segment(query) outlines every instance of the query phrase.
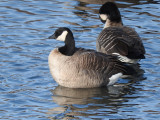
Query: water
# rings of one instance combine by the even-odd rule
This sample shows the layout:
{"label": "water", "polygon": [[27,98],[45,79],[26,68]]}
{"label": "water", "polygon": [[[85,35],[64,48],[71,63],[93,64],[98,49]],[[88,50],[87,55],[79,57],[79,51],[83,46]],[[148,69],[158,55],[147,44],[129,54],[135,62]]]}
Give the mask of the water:
{"label": "water", "polygon": [[159,30],[160,22],[160,4],[159,0],[116,0],[121,12],[123,19],[123,23],[128,26],[135,28],[136,30],[142,38],[146,51],[146,59],[141,61],[140,62],[140,75],[132,79],[125,80],[121,79],[117,86],[113,86],[106,88],[82,89],[72,89],[60,87],[52,78],[49,72],[47,60],[48,55],[51,50],[63,44],[57,41],[47,39],[55,30],[56,28],[64,26],[70,28],[74,33],[76,40],[76,46],[81,47],[95,49],[96,42],[95,41],[103,26],[98,17],[97,13],[101,3],[97,3],[96,0],[86,0],[87,2],[83,0],[43,0],[13,0],[1,0],[0,5],[0,74],[0,119],[5,120],[37,120],[70,119],[106,119],[133,119],[156,120],[160,119],[160,68],[160,34]]}

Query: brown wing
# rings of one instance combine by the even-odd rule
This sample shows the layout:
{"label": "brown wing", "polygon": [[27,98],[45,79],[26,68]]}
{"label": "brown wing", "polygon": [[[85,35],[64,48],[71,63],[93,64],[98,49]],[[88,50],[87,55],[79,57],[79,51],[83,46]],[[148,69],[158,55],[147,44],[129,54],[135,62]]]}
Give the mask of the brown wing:
{"label": "brown wing", "polygon": [[128,72],[128,68],[122,63],[118,61],[116,57],[112,56],[97,52],[91,51],[87,51],[86,49],[85,53],[83,49],[83,51],[80,55],[79,54],[77,59],[78,63],[78,67],[87,71],[89,71],[86,73],[90,74],[90,72],[94,73],[95,74],[100,74],[106,77],[111,77],[113,75],[121,72],[122,73],[126,73]]}
{"label": "brown wing", "polygon": [[130,58],[136,59],[141,58],[143,58],[145,53],[144,47],[140,38],[136,32],[131,28],[125,27],[108,27],[110,28],[105,28],[99,35],[97,39],[97,50],[100,52],[106,53],[107,54],[118,53],[124,56],[126,56]]}

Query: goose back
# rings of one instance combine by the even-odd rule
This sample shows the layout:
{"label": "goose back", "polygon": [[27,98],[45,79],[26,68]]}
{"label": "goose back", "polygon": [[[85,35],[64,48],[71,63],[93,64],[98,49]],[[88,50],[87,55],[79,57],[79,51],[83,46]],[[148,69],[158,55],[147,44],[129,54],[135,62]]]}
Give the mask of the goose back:
{"label": "goose back", "polygon": [[97,39],[96,44],[97,51],[107,54],[112,54],[116,53],[127,57],[131,59],[144,59],[145,57],[144,58],[145,51],[144,47],[142,43],[142,41],[136,31],[132,28],[124,26],[120,27],[109,27],[102,30],[102,31],[99,35]]}

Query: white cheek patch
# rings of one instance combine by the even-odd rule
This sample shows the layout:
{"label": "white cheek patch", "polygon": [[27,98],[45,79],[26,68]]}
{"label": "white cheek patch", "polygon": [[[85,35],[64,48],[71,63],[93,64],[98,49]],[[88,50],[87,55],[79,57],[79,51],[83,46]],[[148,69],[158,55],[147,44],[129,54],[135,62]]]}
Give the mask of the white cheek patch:
{"label": "white cheek patch", "polygon": [[105,21],[107,20],[107,15],[103,14],[100,14],[100,18]]}
{"label": "white cheek patch", "polygon": [[118,78],[122,76],[124,74],[120,73],[118,73],[113,75],[108,79],[110,80],[108,84],[109,85],[113,85],[116,81],[117,83]]}
{"label": "white cheek patch", "polygon": [[62,41],[65,41],[66,37],[68,33],[67,31],[63,31],[63,33],[59,36],[55,39],[57,40]]}

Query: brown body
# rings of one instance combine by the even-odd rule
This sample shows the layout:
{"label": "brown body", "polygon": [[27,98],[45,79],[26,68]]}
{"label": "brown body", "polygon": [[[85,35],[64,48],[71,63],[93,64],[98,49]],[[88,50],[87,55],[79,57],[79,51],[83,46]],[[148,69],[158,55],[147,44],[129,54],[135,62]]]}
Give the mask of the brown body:
{"label": "brown body", "polygon": [[[49,56],[49,65],[50,71],[55,81],[60,85],[65,87],[76,88],[86,88],[99,87],[107,85],[111,85],[114,84],[119,77],[123,75],[121,74],[127,71],[126,70],[125,66],[121,65],[114,57],[110,56],[105,57],[105,55],[91,50],[87,50],[79,48],[77,48],[76,52],[71,56],[67,56],[60,53],[57,47],[57,49],[52,50]],[[111,78],[113,74],[117,74],[117,77],[115,81],[111,79],[112,80],[108,79]]]}

